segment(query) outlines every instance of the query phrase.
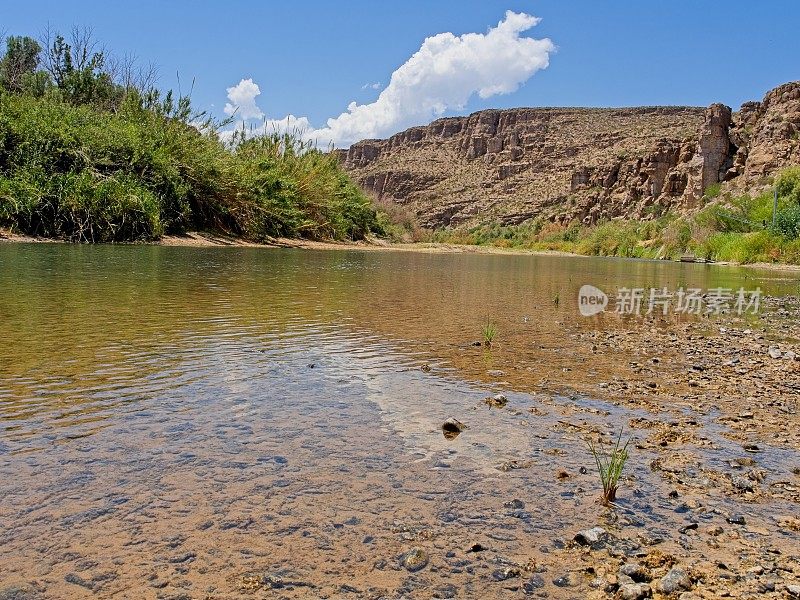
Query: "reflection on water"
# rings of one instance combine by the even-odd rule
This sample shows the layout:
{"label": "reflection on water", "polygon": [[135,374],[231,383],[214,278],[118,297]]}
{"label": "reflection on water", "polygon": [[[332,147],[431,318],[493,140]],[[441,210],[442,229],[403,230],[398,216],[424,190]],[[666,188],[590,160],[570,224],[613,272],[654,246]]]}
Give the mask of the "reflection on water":
{"label": "reflection on water", "polygon": [[[296,594],[330,595],[354,580],[364,590],[404,590],[407,574],[379,565],[406,550],[410,541],[433,540],[438,548],[464,547],[464,536],[487,536],[515,556],[545,544],[597,511],[595,505],[561,485],[541,486],[537,479],[560,468],[577,474],[585,462],[579,434],[563,432],[564,406],[539,391],[589,382],[599,373],[613,372],[626,357],[598,356],[573,342],[570,333],[590,329],[646,326],[603,315],[582,320],[574,300],[583,283],[602,287],[756,287],[775,294],[797,291],[797,281],[785,276],[701,265],[554,257],[457,255],[377,252],[324,252],[238,248],[91,247],[0,244],[0,559],[0,589],[23,589],[33,597],[75,597],[92,592],[103,598],[125,590],[135,597],[214,597],[239,593],[250,572],[296,581]],[[602,404],[580,420],[587,429],[608,430],[632,413]],[[492,351],[472,345],[489,315],[501,333]],[[443,564],[416,585],[427,589],[463,574]],[[492,410],[480,401],[500,388],[508,395],[510,410]],[[445,439],[440,426],[453,416],[470,427],[454,440]],[[524,498],[530,512],[511,516],[499,508],[512,497]],[[655,523],[663,519],[644,501],[634,500],[631,509],[645,511]],[[563,514],[537,514],[558,501],[569,507]],[[463,594],[479,593],[482,584],[465,582]],[[636,475],[652,478],[642,464]]]}

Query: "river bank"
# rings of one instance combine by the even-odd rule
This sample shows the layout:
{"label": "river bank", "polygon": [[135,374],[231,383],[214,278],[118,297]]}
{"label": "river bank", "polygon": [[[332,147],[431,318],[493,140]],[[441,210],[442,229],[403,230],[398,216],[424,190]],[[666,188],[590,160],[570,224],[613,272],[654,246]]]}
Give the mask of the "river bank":
{"label": "river bank", "polygon": [[[566,256],[581,258],[589,258],[592,256],[557,250],[535,250],[520,248],[505,248],[493,246],[436,242],[412,242],[406,243],[392,242],[372,237],[359,241],[323,241],[292,238],[274,238],[265,243],[252,242],[244,239],[212,233],[198,232],[188,232],[182,236],[174,235],[164,236],[153,242],[137,242],[152,245],[205,248],[214,247],[292,248],[322,250],[345,250],[352,249],[370,251],[400,251],[430,253],[443,253],[515,255]],[[790,272],[800,272],[800,265],[758,262],[754,263],[739,263],[727,261],[707,263],[708,264]],[[8,242],[27,243],[69,243],[62,240],[34,237],[16,233],[0,228],[0,243]],[[621,257],[606,257],[615,258],[626,259]]]}

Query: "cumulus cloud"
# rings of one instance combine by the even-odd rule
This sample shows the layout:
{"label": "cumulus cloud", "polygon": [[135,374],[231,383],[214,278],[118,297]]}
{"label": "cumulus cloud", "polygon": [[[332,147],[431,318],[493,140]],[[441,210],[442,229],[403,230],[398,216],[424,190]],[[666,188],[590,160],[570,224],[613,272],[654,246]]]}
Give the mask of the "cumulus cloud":
{"label": "cumulus cloud", "polygon": [[[551,40],[530,38],[522,35],[541,20],[529,14],[507,11],[501,21],[485,33],[469,33],[457,36],[452,33],[442,33],[426,38],[417,52],[392,73],[389,83],[374,102],[366,104],[349,103],[346,112],[328,120],[325,127],[314,129],[306,117],[287,116],[283,119],[267,120],[267,126],[281,130],[299,127],[305,129],[305,136],[322,144],[334,143],[341,148],[362,139],[388,136],[412,125],[425,123],[449,110],[462,110],[474,95],[486,99],[496,95],[514,92],[534,74],[549,65],[549,54],[556,50]],[[243,80],[239,85],[228,89],[229,105],[237,105],[242,118],[260,111],[254,101],[260,90],[251,80]]]}
{"label": "cumulus cloud", "polygon": [[370,89],[376,90],[381,89],[382,85],[379,81],[374,83],[367,83],[363,85],[362,84],[361,90],[365,90]]}
{"label": "cumulus cloud", "polygon": [[230,116],[235,114],[240,118],[244,120],[255,119],[262,119],[264,114],[256,103],[256,97],[261,94],[259,86],[250,78],[243,79],[236,85],[227,89],[227,96],[230,102],[226,103],[224,110],[225,114]]}

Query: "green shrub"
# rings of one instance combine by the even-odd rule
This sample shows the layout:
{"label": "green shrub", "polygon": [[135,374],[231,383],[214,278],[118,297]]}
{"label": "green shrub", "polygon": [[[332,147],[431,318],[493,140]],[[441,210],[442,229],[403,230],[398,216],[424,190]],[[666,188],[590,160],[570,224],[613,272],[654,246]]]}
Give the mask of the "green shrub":
{"label": "green shrub", "polygon": [[257,239],[274,236],[346,239],[360,239],[370,232],[382,232],[372,203],[346,175],[333,154],[320,152],[290,135],[259,137],[241,141],[232,149],[226,148],[213,132],[203,133],[190,125],[147,109],[143,97],[131,92],[115,114],[89,106],[75,106],[51,97],[37,98],[0,92],[0,225],[13,225],[25,233],[84,241],[115,241],[148,239],[193,228],[220,230]]}
{"label": "green shrub", "polygon": [[785,198],[795,204],[800,204],[800,166],[795,167],[791,167],[783,171],[776,182],[776,187],[779,197]]}
{"label": "green shrub", "polygon": [[775,222],[770,228],[776,234],[781,235],[790,239],[794,239],[800,237],[800,205],[796,204],[782,209],[777,212]]}

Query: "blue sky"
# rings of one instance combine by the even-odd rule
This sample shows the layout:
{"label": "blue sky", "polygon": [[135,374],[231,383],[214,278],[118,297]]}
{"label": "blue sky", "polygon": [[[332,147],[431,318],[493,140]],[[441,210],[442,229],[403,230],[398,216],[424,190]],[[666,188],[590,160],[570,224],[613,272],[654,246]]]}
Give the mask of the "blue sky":
{"label": "blue sky", "polygon": [[[706,105],[719,100],[736,108],[745,100],[759,99],[773,86],[800,78],[800,44],[797,37],[800,2],[787,0],[741,1],[682,0],[651,2],[580,0],[501,1],[491,0],[444,2],[408,0],[398,4],[371,0],[284,2],[205,2],[141,0],[134,2],[97,2],[88,0],[3,2],[0,29],[8,34],[39,34],[46,25],[65,31],[76,25],[88,25],[107,46],[119,54],[134,52],[143,61],[158,65],[161,87],[177,87],[178,72],[185,92],[194,77],[193,103],[222,117],[229,88],[248,78],[258,87],[257,110],[276,120],[292,113],[315,128],[346,111],[349,103],[373,104],[395,71],[419,50],[424,38],[444,32],[485,34],[502,20],[507,10],[537,16],[542,22],[513,33],[514,38],[549,38],[558,50],[544,54],[550,65],[520,68],[498,83],[517,90],[507,94],[471,95],[463,105],[457,97],[445,102],[435,114],[462,114],[489,107],[536,106],[625,106],[663,104]],[[436,116],[422,109],[376,127],[379,134]],[[481,81],[469,80],[463,93],[482,87]],[[415,98],[411,92],[397,97],[412,105]],[[475,78],[486,72],[477,64]],[[479,55],[492,45],[477,46]],[[503,71],[504,66],[490,65],[492,71]]]}

